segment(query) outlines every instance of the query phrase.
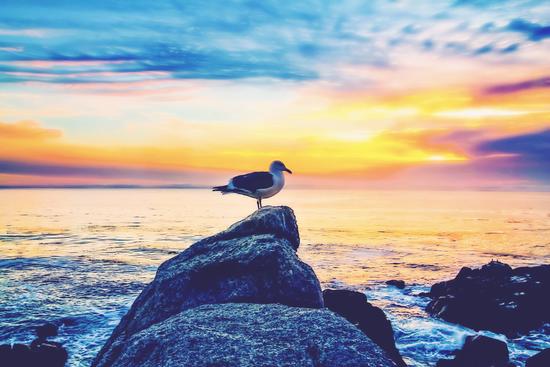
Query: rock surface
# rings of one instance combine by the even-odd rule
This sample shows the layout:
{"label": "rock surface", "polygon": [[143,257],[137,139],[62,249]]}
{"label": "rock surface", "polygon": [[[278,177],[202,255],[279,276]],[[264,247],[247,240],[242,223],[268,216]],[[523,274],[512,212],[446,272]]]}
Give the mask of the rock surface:
{"label": "rock surface", "polygon": [[37,327],[36,329],[36,333],[38,337],[38,338],[42,338],[44,339],[50,337],[54,337],[58,335],[58,329],[57,325],[48,322],[44,324]]}
{"label": "rock surface", "polygon": [[364,293],[348,290],[339,290],[327,289],[323,291],[324,302],[326,307],[340,315],[355,325],[373,341],[384,350],[391,359],[395,362],[397,366],[406,366],[395,344],[393,328],[390,322],[381,309],[372,305],[367,301],[367,297]]}
{"label": "rock surface", "polygon": [[143,367],[174,366],[198,367],[215,366],[304,366],[318,367],[375,366],[382,367],[394,365],[375,344],[355,327],[342,318],[325,309],[313,309],[290,307],[281,305],[235,304],[205,305],[188,310],[139,332],[129,338],[123,351],[110,363],[99,363],[100,366],[124,367],[137,366]]}
{"label": "rock surface", "polygon": [[61,343],[47,340],[48,337],[53,337],[58,335],[58,326],[52,323],[47,323],[36,327],[37,338],[28,346],[23,344],[5,345],[0,345],[0,366],[29,367],[63,367],[68,359],[68,353]]}
{"label": "rock surface", "polygon": [[550,321],[550,265],[544,265],[533,267],[522,267],[514,269],[504,263],[493,261],[478,269],[462,268],[455,279],[434,284],[427,296],[432,298],[426,309],[431,315],[478,330],[482,329],[510,335],[526,332],[540,326],[544,323]]}
{"label": "rock surface", "polygon": [[527,359],[525,367],[546,367],[550,366],[550,348],[547,348],[536,354]]}
{"label": "rock surface", "polygon": [[405,283],[403,280],[389,280],[385,282],[387,283],[385,284],[389,285],[394,286],[400,289],[404,289],[406,284]]}
{"label": "rock surface", "polygon": [[447,359],[439,360],[435,367],[508,367],[512,365],[509,362],[509,351],[505,342],[484,336],[480,335],[467,336],[463,348],[455,353],[455,358],[451,360]]}
{"label": "rock surface", "polygon": [[226,230],[202,240],[197,243],[223,241],[242,237],[268,234],[282,239],[286,239],[295,250],[299,248],[300,240],[299,233],[296,219],[293,210],[286,206],[275,207],[267,206],[255,212],[246,218],[232,225]]}
{"label": "rock surface", "polygon": [[138,297],[93,362],[92,366],[248,366],[303,366],[395,366],[381,349],[349,322],[325,309],[318,279],[310,267],[298,259],[296,251],[299,245],[298,229],[292,209],[285,207],[265,207],[227,230],[198,242],[160,266],[154,279]]}

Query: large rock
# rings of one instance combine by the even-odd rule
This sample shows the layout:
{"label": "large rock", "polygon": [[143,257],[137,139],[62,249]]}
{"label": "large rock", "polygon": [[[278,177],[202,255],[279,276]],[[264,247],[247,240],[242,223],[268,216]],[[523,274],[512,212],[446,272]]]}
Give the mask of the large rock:
{"label": "large rock", "polygon": [[387,285],[394,286],[400,289],[404,289],[406,285],[404,281],[402,280],[396,280],[393,279],[391,280],[386,281],[386,282]]}
{"label": "large rock", "polygon": [[232,239],[249,236],[267,234],[287,240],[296,251],[299,246],[300,240],[297,222],[293,211],[289,207],[281,206],[277,207],[267,206],[255,212],[246,218],[232,225],[226,230],[198,242],[213,242]]}
{"label": "large rock", "polygon": [[536,354],[528,358],[526,362],[525,367],[546,367],[550,366],[550,348],[547,348]]}
{"label": "large rock", "polygon": [[131,336],[182,311],[205,304],[234,303],[277,303],[298,307],[321,308],[323,303],[319,282],[312,269],[298,259],[296,253],[299,243],[299,239],[296,221],[292,210],[287,207],[264,207],[245,219],[233,225],[229,229],[211,237],[199,241],[177,256],[167,261],[160,266],[153,282],[148,285],[137,298],[129,311],[123,318],[94,361],[93,365],[108,365],[109,358],[116,358]]}
{"label": "large rock", "polygon": [[28,346],[23,344],[5,345],[0,345],[0,366],[35,367],[63,367],[68,359],[68,353],[61,343],[47,340],[48,337],[53,337],[58,335],[58,326],[52,323],[47,323],[36,327],[37,338]]}
{"label": "large rock", "polygon": [[339,290],[327,289],[323,291],[324,302],[326,307],[340,315],[355,325],[373,341],[383,349],[391,359],[395,362],[397,366],[406,366],[395,344],[393,328],[390,322],[381,309],[372,305],[367,301],[367,297],[364,293],[348,290]]}
{"label": "large rock", "polygon": [[480,335],[467,336],[463,348],[455,353],[455,358],[451,360],[445,359],[438,361],[436,367],[507,367],[511,366],[509,362],[509,351],[505,342],[484,336]]}
{"label": "large rock", "polygon": [[65,366],[68,356],[67,352],[60,343],[45,341],[31,347],[23,344],[5,345],[0,345],[0,366],[27,367],[61,367]]}
{"label": "large rock", "polygon": [[479,269],[462,268],[458,275],[452,280],[434,284],[427,295],[432,298],[426,309],[430,314],[448,321],[458,323],[477,330],[483,329],[510,335],[529,331],[542,325],[550,320],[550,265],[544,265],[533,267],[522,267],[514,269],[507,265],[499,262],[493,261]]}
{"label": "large rock", "polygon": [[217,305],[205,305],[185,311],[136,333],[126,340],[123,350],[112,358],[108,353],[96,363],[97,366],[128,367],[170,367],[175,366],[198,367],[217,366],[232,367],[263,366],[276,367],[280,366],[343,367],[375,366],[379,367],[394,366],[393,362],[369,339],[350,323],[326,309],[312,309],[273,305],[247,304],[221,304]]}

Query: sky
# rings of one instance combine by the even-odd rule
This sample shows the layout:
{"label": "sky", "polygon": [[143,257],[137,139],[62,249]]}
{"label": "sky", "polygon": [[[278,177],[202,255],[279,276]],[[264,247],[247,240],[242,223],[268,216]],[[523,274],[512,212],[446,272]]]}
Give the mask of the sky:
{"label": "sky", "polygon": [[281,159],[294,173],[287,183],[295,187],[319,187],[518,190],[545,190],[550,188],[550,2],[524,0],[374,1],[41,1],[3,0],[0,6],[0,185],[206,185],[221,184],[234,174],[267,169],[272,160]]}

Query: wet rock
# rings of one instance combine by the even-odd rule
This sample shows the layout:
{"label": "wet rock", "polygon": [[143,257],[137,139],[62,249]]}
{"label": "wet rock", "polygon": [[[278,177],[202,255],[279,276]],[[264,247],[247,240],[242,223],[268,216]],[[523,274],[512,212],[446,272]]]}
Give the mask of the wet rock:
{"label": "wet rock", "polygon": [[233,225],[226,230],[196,243],[175,257],[167,261],[160,266],[154,279],[137,298],[129,311],[124,317],[96,358],[95,365],[107,355],[117,354],[132,335],[185,310],[205,304],[234,303],[276,303],[298,307],[323,308],[323,300],[318,280],[310,266],[300,261],[296,254],[299,243],[297,224],[292,210],[287,207],[264,207],[245,219]]}
{"label": "wet rock", "polygon": [[275,207],[269,206],[255,212],[246,218],[232,225],[226,230],[198,242],[216,242],[234,239],[241,237],[254,236],[268,234],[288,241],[294,250],[298,249],[300,241],[299,233],[296,219],[293,211],[288,207],[283,206]]}
{"label": "wet rock", "polygon": [[4,361],[9,359],[8,358],[11,356],[11,352],[12,348],[11,345],[5,344],[4,345],[0,345],[0,361]]}
{"label": "wet rock", "polygon": [[527,359],[525,367],[546,367],[550,366],[550,348],[547,348],[536,354]]}
{"label": "wet rock", "polygon": [[63,367],[67,361],[68,355],[66,350],[59,343],[51,342],[45,342],[38,346],[32,347],[23,344],[5,345],[0,345],[0,365],[4,366],[15,367]]}
{"label": "wet rock", "polygon": [[497,261],[493,261],[477,269],[463,268],[453,280],[437,283],[432,286],[430,292],[426,295],[432,298],[426,309],[430,314],[450,322],[458,323],[477,330],[489,330],[510,335],[527,332],[540,326],[546,322],[550,322],[550,297],[545,296],[550,293],[550,265],[544,265],[533,267],[522,267],[513,269],[508,265]]}
{"label": "wet rock", "polygon": [[36,328],[36,333],[39,338],[44,338],[53,337],[58,335],[58,326],[52,323],[46,323]]}
{"label": "wet rock", "polygon": [[70,317],[65,317],[60,320],[60,322],[65,326],[73,326],[77,324],[78,322],[76,318]]}
{"label": "wet rock", "polygon": [[405,287],[405,282],[402,280],[389,280],[385,282],[387,283],[385,284],[389,285],[394,286],[400,289],[404,289]]}
{"label": "wet rock", "polygon": [[44,342],[39,345],[33,348],[32,349],[32,354],[37,366],[46,367],[44,366],[53,367],[60,367],[64,366],[68,358],[68,354],[66,350],[62,346],[60,343],[52,342]]}
{"label": "wet rock", "polygon": [[374,342],[381,347],[394,362],[399,366],[406,366],[395,344],[393,328],[390,322],[381,309],[372,305],[367,301],[367,297],[364,293],[348,290],[339,290],[327,289],[323,291],[324,302],[326,307],[340,315],[355,325]]}
{"label": "wet rock", "polygon": [[32,363],[33,359],[31,354],[31,350],[29,346],[22,344],[13,344],[11,351],[11,360],[14,366],[15,365],[28,366]]}
{"label": "wet rock", "polygon": [[509,351],[505,342],[484,336],[480,335],[468,336],[461,350],[457,351],[454,359],[442,359],[437,362],[436,367],[509,367],[513,366],[509,362]]}
{"label": "wet rock", "polygon": [[204,305],[185,311],[132,335],[126,342],[120,353],[113,358],[107,353],[95,364],[99,366],[126,367],[135,366],[146,367],[169,366],[203,367],[208,366],[268,366],[272,367],[283,366],[337,367],[368,366],[387,367],[395,365],[381,349],[349,322],[326,309],[317,309],[293,307],[271,304],[230,304]]}

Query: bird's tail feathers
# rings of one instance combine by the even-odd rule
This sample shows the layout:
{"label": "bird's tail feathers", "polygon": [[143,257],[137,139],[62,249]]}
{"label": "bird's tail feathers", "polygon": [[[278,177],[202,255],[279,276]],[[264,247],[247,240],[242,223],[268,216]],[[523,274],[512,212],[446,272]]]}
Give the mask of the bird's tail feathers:
{"label": "bird's tail feathers", "polygon": [[224,195],[230,193],[231,191],[226,184],[222,186],[216,186],[212,187],[212,191],[215,191],[220,192]]}

